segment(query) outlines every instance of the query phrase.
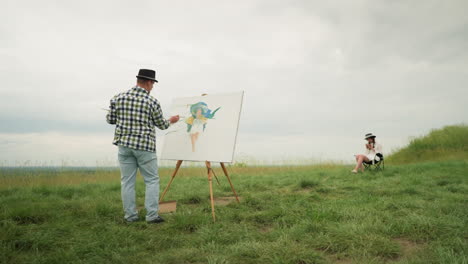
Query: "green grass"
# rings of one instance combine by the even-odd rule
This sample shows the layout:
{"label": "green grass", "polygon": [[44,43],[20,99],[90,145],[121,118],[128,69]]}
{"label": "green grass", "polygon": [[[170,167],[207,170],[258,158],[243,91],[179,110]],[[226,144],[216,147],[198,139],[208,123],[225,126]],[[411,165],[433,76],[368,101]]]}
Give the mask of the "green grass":
{"label": "green grass", "polygon": [[404,148],[399,150],[388,157],[388,161],[395,163],[409,163],[431,161],[458,160],[468,160],[468,125],[455,125],[453,126],[447,126],[441,129],[433,130],[426,136],[415,138],[410,141],[409,145]]}
{"label": "green grass", "polygon": [[[0,170],[0,263],[209,263],[213,264],[242,263],[468,263],[468,178],[468,163],[464,161],[446,161],[403,165],[388,165],[385,171],[377,173],[349,174],[350,168],[342,166],[250,167],[231,167],[232,180],[242,199],[240,204],[235,203],[216,207],[217,223],[212,223],[207,181],[204,168],[182,168],[167,195],[166,200],[178,200],[177,213],[163,215],[167,222],[157,225],[149,225],[144,222],[144,208],[141,212],[142,221],[131,224],[124,223],[120,194],[119,171],[96,170],[78,171],[60,170],[54,171]],[[214,185],[215,197],[231,196],[230,188],[220,169],[215,168],[222,185]],[[138,204],[142,207],[144,198],[144,184],[139,176],[137,187]],[[161,169],[161,187],[167,184],[171,170]]]}

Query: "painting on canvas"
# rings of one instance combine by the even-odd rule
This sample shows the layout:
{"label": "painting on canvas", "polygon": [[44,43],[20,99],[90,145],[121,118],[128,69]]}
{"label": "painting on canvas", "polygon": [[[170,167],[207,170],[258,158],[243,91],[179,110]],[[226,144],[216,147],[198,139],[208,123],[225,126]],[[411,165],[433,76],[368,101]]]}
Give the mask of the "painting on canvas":
{"label": "painting on canvas", "polygon": [[168,129],[164,138],[164,144],[162,154],[162,159],[175,160],[224,162],[229,163],[233,162],[238,127],[243,97],[243,92],[237,93],[219,94],[191,97],[178,98],[174,99],[171,110],[171,115],[180,115],[180,120]]}

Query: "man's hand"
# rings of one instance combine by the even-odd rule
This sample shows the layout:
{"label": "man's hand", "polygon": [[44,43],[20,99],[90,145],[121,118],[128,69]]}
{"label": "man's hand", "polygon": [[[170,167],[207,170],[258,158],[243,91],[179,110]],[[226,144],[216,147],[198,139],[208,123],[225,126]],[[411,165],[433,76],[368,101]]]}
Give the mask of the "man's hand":
{"label": "man's hand", "polygon": [[179,115],[175,115],[177,116],[173,116],[169,118],[169,122],[172,124],[177,123],[179,120]]}

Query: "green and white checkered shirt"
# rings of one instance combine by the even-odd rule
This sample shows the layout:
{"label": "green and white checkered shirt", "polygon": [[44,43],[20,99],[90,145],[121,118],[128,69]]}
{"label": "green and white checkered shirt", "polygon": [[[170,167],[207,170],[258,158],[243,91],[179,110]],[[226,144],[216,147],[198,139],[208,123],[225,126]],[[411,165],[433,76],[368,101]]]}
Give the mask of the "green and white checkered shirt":
{"label": "green and white checkered shirt", "polygon": [[137,85],[129,90],[113,97],[110,101],[110,109],[106,117],[108,124],[116,124],[113,145],[128,147],[129,148],[154,152],[156,151],[156,133],[155,126],[162,130],[168,129],[170,122],[164,118],[162,111],[158,100],[153,97],[144,89]]}

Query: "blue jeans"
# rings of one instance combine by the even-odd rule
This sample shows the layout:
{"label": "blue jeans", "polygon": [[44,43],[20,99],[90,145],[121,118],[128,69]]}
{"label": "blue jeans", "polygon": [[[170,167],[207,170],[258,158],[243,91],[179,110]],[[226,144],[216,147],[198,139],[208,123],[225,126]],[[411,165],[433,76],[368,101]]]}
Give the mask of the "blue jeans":
{"label": "blue jeans", "polygon": [[146,187],[145,196],[145,207],[147,212],[146,221],[152,221],[158,217],[159,197],[159,178],[156,153],[119,146],[118,149],[118,156],[121,172],[121,192],[124,210],[125,214],[124,218],[128,221],[134,221],[138,220],[138,213],[136,207],[135,187],[137,170],[139,168],[142,176],[143,176]]}

